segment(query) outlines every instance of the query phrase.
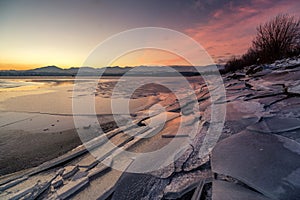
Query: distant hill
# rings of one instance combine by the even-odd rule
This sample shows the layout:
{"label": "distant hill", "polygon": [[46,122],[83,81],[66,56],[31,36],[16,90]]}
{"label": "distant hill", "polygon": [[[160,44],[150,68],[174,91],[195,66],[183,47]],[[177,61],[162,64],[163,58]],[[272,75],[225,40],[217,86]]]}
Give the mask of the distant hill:
{"label": "distant hill", "polygon": [[[171,66],[169,67],[151,66],[125,67],[123,68],[117,66],[113,67],[96,68],[88,67],[72,67],[68,69],[63,69],[56,66],[47,66],[28,70],[0,70],[0,76],[78,76],[76,75],[83,76],[97,76],[101,75],[106,76],[120,76],[126,73],[130,76],[177,76],[180,74],[187,76],[200,75],[195,67],[189,66]],[[196,67],[205,73],[209,73],[213,70],[210,70],[211,66],[206,66],[202,67]]]}

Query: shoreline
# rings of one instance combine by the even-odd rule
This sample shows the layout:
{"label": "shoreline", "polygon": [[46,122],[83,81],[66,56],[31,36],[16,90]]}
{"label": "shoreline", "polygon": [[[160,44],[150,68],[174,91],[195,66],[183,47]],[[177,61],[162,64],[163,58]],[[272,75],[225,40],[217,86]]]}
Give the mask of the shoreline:
{"label": "shoreline", "polygon": [[[45,131],[41,132],[29,132],[22,130],[10,130],[0,134],[0,141],[6,141],[0,143],[0,152],[8,152],[0,154],[0,177],[6,176],[19,171],[29,169],[37,166],[45,162],[56,158],[81,145],[82,141],[75,128],[60,131],[50,132]],[[109,131],[115,128],[116,126],[115,122],[111,121],[100,125],[104,133]],[[84,139],[91,139],[99,135],[92,133]]]}

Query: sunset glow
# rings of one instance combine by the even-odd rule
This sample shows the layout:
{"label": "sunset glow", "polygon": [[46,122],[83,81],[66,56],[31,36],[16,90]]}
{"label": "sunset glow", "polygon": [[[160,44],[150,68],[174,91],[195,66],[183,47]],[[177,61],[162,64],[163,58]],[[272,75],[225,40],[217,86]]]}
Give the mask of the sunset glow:
{"label": "sunset glow", "polygon": [[113,61],[111,65],[114,66],[119,66],[123,67],[128,66],[138,66],[142,65],[151,66],[158,66],[179,65],[184,65],[188,66],[191,65],[189,62],[179,56],[166,51],[159,50],[153,49],[147,49],[143,50],[140,50],[131,52],[120,57],[114,61]]}
{"label": "sunset glow", "polygon": [[[298,14],[300,7],[299,1],[293,0],[281,0],[271,1],[267,0],[229,1],[199,1],[195,0],[181,1],[151,1],[147,2],[132,0],[125,3],[105,0],[74,1],[70,2],[50,1],[45,2],[31,0],[27,1],[0,1],[0,23],[1,27],[0,36],[0,69],[27,69],[49,65],[56,65],[63,68],[81,66],[91,51],[100,43],[113,35],[126,30],[139,27],[161,27],[173,29],[186,34],[194,39],[205,48],[216,63],[223,63],[233,55],[241,55],[248,49],[255,34],[255,27],[280,13]],[[186,65],[185,61],[165,53],[151,52],[145,49],[145,52],[134,53],[134,59],[133,54],[129,54],[113,64],[123,66],[135,66],[150,63],[157,65]]]}

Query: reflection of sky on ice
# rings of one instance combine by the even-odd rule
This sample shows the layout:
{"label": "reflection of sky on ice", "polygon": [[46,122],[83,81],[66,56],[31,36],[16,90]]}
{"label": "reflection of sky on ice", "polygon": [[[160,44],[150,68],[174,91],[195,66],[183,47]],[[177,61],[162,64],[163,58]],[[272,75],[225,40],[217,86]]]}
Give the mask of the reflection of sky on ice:
{"label": "reflection of sky on ice", "polygon": [[[43,131],[43,129],[47,129],[50,131],[54,131],[67,129],[73,126],[72,117],[73,111],[72,113],[73,88],[72,79],[55,79],[55,77],[51,79],[42,79],[38,78],[34,79],[7,79],[1,80],[0,117],[2,122],[1,126],[6,126],[7,129],[18,129],[22,128],[31,131]],[[94,80],[86,79],[82,78],[79,82],[80,96],[79,94],[73,98],[78,98],[84,101],[88,98],[95,98],[95,105],[97,114],[111,114],[111,100],[108,95],[100,96],[102,95],[97,96],[94,86]],[[123,88],[115,97],[114,102],[119,112],[115,114],[122,114],[126,113],[126,109],[124,107],[128,100],[126,97],[130,97],[129,90],[131,86],[144,84],[142,79],[134,78],[134,81],[130,80],[124,81],[119,81]],[[159,97],[146,97],[142,96],[141,98],[131,99],[129,103],[130,111],[135,112],[146,109],[150,105],[154,104],[159,101]],[[111,79],[103,79],[99,80],[99,84],[103,84],[115,82],[115,78]],[[112,89],[109,85],[105,90],[97,92],[111,93]],[[85,114],[92,114],[90,113],[82,113]],[[35,127],[31,125],[36,124]]]}
{"label": "reflection of sky on ice", "polygon": [[[88,102],[88,99],[95,98],[95,103],[94,105],[97,115],[110,115],[113,113],[119,115],[116,120],[123,120],[122,115],[127,115],[131,113],[136,113],[138,118],[148,115],[156,110],[160,112],[169,104],[187,96],[192,87],[186,84],[186,80],[182,81],[177,77],[166,77],[162,78],[144,77],[127,77],[123,79],[113,78],[105,78],[100,80],[83,78],[78,81],[77,92],[73,93],[74,89],[74,79],[53,78],[43,79],[39,78],[33,79],[13,79],[1,80],[0,116],[1,122],[1,127],[7,129],[25,129],[31,132],[54,131],[66,130],[74,127],[72,116],[73,114],[72,103],[74,99],[79,99],[83,102]],[[82,108],[82,112],[76,114],[82,115],[82,122],[87,128],[90,120],[89,116],[94,114],[89,112],[86,103]],[[198,84],[194,84],[193,88],[200,87],[199,81]],[[92,123],[88,131],[92,130],[94,125]],[[116,86],[116,80],[118,86],[114,91],[112,87]],[[146,85],[150,83],[154,83],[158,85]],[[159,88],[155,86],[163,86],[163,88]],[[131,93],[135,93],[134,98]],[[193,82],[192,77],[189,81]],[[169,93],[172,89],[173,94]],[[94,87],[97,80],[96,88]],[[183,101],[189,101],[184,99]]]}
{"label": "reflection of sky on ice", "polygon": [[8,88],[13,88],[25,86],[36,85],[39,83],[30,82],[26,81],[14,80],[7,80],[3,79],[1,80],[0,81],[0,92],[1,90],[1,89]]}

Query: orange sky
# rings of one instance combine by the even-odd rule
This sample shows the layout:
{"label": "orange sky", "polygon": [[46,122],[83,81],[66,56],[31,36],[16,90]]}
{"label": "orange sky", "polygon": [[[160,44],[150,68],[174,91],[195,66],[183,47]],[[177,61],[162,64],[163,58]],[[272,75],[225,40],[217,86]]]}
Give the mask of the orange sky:
{"label": "orange sky", "polygon": [[[16,1],[2,0],[0,4],[0,70],[13,69],[19,70],[51,65],[56,65],[63,68],[67,68],[82,65],[89,54],[98,44],[113,35],[126,30],[139,27],[164,27],[179,31],[191,37],[204,47],[216,63],[223,63],[233,55],[241,55],[248,49],[255,34],[255,27],[280,13],[287,13],[298,16],[300,9],[300,1],[292,0],[248,0],[244,1],[230,0],[188,0],[184,1],[176,0],[169,0],[161,1],[157,0],[145,1],[130,0],[124,5],[124,1],[94,0],[68,2],[64,1],[38,1],[34,0],[22,1]],[[145,50],[127,54],[115,61],[112,65],[127,66],[132,66],[152,64],[157,65],[187,65],[186,61],[178,56],[161,51]]]}

